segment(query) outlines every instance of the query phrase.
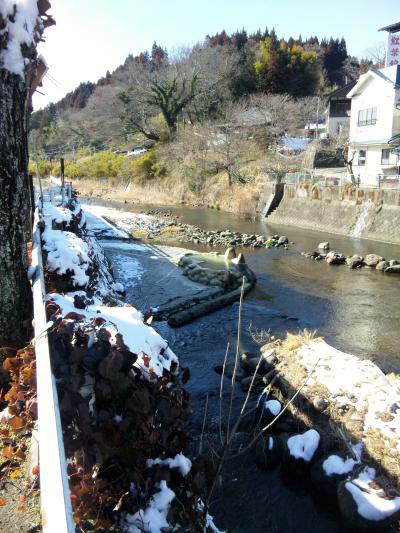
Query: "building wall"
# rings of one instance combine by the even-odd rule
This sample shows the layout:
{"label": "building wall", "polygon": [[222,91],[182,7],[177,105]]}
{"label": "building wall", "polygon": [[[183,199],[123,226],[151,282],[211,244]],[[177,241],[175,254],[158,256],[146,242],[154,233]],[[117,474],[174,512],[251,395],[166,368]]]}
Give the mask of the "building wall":
{"label": "building wall", "polygon": [[339,132],[340,128],[338,127],[341,126],[343,130],[344,129],[349,127],[350,122],[350,118],[346,116],[340,117],[330,117],[328,114],[327,121],[327,132],[329,136],[335,135]]}
{"label": "building wall", "polygon": [[[375,78],[370,80],[361,93],[352,97],[350,127],[350,143],[356,142],[356,143],[376,141],[386,143],[389,138],[392,137],[394,108],[395,95],[395,91],[392,84],[380,79]],[[377,122],[373,125],[358,126],[358,111],[369,108],[377,107]]]}
{"label": "building wall", "polygon": [[[400,98],[400,89],[395,90],[392,84],[378,78],[370,79],[360,95],[352,96],[350,126],[350,139],[349,158],[356,150],[353,166],[354,175],[360,178],[361,183],[374,186],[377,182],[377,176],[382,174],[391,175],[397,174],[398,156],[391,153],[389,157],[389,164],[381,165],[382,149],[390,148],[387,142],[393,135],[400,133],[400,109],[396,109],[396,103]],[[372,107],[377,107],[377,119],[376,124],[358,126],[358,114],[360,110],[367,109]],[[366,150],[366,165],[359,165],[359,150]]]}
{"label": "building wall", "polygon": [[[356,150],[356,153],[353,164],[353,172],[356,178],[359,176],[361,182],[370,185],[376,185],[377,183],[378,175],[393,175],[397,174],[397,170],[396,166],[397,162],[397,155],[390,153],[389,158],[389,164],[385,165],[381,164],[382,156],[382,149],[390,147],[386,144],[372,146],[370,145],[358,146],[350,149],[351,152]],[[366,164],[361,166],[358,164],[359,160],[359,150],[366,150]]]}

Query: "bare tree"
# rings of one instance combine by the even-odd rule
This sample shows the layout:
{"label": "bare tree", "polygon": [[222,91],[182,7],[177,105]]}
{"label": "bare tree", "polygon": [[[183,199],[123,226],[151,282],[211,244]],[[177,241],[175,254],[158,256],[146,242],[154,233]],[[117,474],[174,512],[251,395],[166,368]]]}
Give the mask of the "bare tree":
{"label": "bare tree", "polygon": [[[2,3],[0,11],[0,27],[3,31],[0,43],[0,229],[0,344],[9,343],[16,345],[23,342],[23,321],[29,318],[31,306],[31,293],[27,275],[27,244],[29,229],[30,186],[28,176],[28,120],[30,112],[30,96],[40,80],[40,61],[37,56],[36,46],[45,28],[55,22],[46,13],[50,6],[48,0],[37,0],[37,13],[32,9],[27,9],[25,3]],[[10,31],[11,23],[20,30],[18,35]]]}
{"label": "bare tree", "polygon": [[129,67],[128,74],[124,76],[123,83],[128,86],[120,92],[119,97],[124,106],[123,125],[130,131],[136,131],[141,133],[149,139],[157,141],[162,138],[152,123],[155,116],[161,114],[167,127],[169,140],[175,137],[178,122],[187,120],[192,123],[209,116],[220,107],[221,103],[227,95],[229,76],[234,64],[234,54],[228,54],[222,49],[198,45],[190,51],[182,49],[175,54],[170,62],[155,70],[151,63],[135,61]]}
{"label": "bare tree", "polygon": [[365,55],[367,60],[371,61],[371,67],[376,68],[383,68],[385,64],[386,50],[386,46],[384,41],[380,41],[375,43],[365,50]]}

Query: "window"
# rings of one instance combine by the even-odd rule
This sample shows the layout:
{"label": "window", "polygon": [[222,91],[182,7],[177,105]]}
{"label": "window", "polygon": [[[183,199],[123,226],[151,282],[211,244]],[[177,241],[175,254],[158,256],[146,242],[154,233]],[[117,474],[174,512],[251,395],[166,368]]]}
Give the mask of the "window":
{"label": "window", "polygon": [[377,107],[373,107],[371,108],[366,109],[362,110],[359,110],[358,115],[358,126],[361,126],[372,125],[376,124],[377,118]]}
{"label": "window", "polygon": [[381,163],[382,165],[386,165],[390,164],[390,149],[382,149],[381,158]]}
{"label": "window", "polygon": [[366,150],[359,150],[358,157],[358,165],[361,166],[365,166],[366,162]]}

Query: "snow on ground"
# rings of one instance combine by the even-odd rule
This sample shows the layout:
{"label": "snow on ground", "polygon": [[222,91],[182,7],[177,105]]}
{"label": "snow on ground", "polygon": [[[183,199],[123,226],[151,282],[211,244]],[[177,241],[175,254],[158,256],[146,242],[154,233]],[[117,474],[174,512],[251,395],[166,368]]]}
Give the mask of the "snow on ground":
{"label": "snow on ground", "polygon": [[74,308],[74,297],[76,293],[69,293],[65,295],[51,294],[47,297],[61,307],[63,317],[71,312],[78,313],[84,316],[85,322],[92,323],[92,320],[99,317],[104,319],[105,323],[100,326],[111,334],[110,342],[115,343],[117,333],[121,334],[124,342],[131,352],[138,355],[135,366],[141,369],[143,377],[149,380],[162,375],[163,369],[170,370],[172,361],[178,363],[177,357],[168,346],[167,342],[151,327],[144,323],[142,314],[133,307],[128,306],[118,307],[110,307],[102,305],[89,305],[83,310]]}
{"label": "snow on ground", "polygon": [[387,377],[375,364],[368,360],[362,360],[353,355],[342,352],[330,346],[322,340],[316,340],[302,346],[298,351],[299,361],[310,373],[314,368],[313,374],[308,382],[307,387],[317,383],[324,385],[330,393],[329,401],[339,408],[344,406],[353,407],[358,414],[365,412],[363,428],[365,436],[370,430],[378,430],[383,437],[388,448],[392,448],[393,439],[397,442],[396,450],[400,454],[400,377]]}
{"label": "snow on ground", "polygon": [[158,458],[156,459],[147,459],[147,467],[151,467],[154,465],[166,465],[170,468],[178,468],[182,476],[186,476],[189,472],[192,466],[191,461],[185,456],[181,453],[179,453],[173,459],[169,458],[162,460]]}
{"label": "snow on ground", "polygon": [[63,207],[54,205],[49,202],[44,202],[43,207],[43,211],[46,216],[48,216],[57,223],[60,224],[64,222],[67,223],[71,222],[72,218],[72,213],[70,209]]}
{"label": "snow on ground", "polygon": [[112,211],[108,208],[104,208],[100,206],[95,206],[86,204],[83,206],[81,206],[86,215],[87,221],[91,229],[95,232],[103,232],[107,231],[109,235],[115,238],[124,239],[122,240],[130,239],[130,235],[128,231],[123,231],[118,228],[107,221],[104,217],[109,215],[109,211]]}
{"label": "snow on ground", "polygon": [[159,492],[153,495],[148,505],[145,510],[140,510],[133,515],[126,515],[127,531],[129,533],[161,533],[161,531],[170,531],[170,526],[167,520],[167,516],[171,503],[175,497],[175,493],[168,487],[166,481],[162,480],[159,484]]}
{"label": "snow on ground", "polygon": [[87,244],[73,233],[65,231],[51,229],[51,224],[46,224],[46,228],[42,234],[43,248],[47,253],[46,267],[49,271],[62,275],[69,271],[73,272],[72,278],[74,286],[81,287],[85,287],[89,281],[89,276],[85,273],[90,265],[89,252],[89,248]]}
{"label": "snow on ground", "polygon": [[115,208],[83,203],[82,208],[86,211],[106,223],[108,222],[103,218],[106,217],[116,224],[120,228],[129,233],[133,231],[145,231],[155,233],[157,233],[167,224],[163,221],[158,219],[151,215],[129,212]]}
{"label": "snow on ground", "polygon": [[371,521],[381,521],[399,511],[400,511],[400,497],[395,498],[390,500],[383,497],[383,490],[374,486],[375,472],[374,468],[365,468],[356,478],[345,483],[346,490],[350,492],[357,505],[358,514],[364,518]]}

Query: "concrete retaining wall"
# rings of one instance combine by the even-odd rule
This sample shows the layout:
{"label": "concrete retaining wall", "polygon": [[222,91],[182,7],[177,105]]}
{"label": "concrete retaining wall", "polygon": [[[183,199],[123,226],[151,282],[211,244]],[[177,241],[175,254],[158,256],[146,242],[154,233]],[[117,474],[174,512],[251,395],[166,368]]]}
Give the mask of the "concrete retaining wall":
{"label": "concrete retaining wall", "polygon": [[[350,235],[355,228],[360,228],[359,237],[400,244],[400,190],[385,190],[367,189],[345,186],[326,186],[306,184],[298,185],[285,185],[284,196],[278,207],[268,218],[268,222],[345,235]],[[359,225],[361,216],[363,223]]]}

